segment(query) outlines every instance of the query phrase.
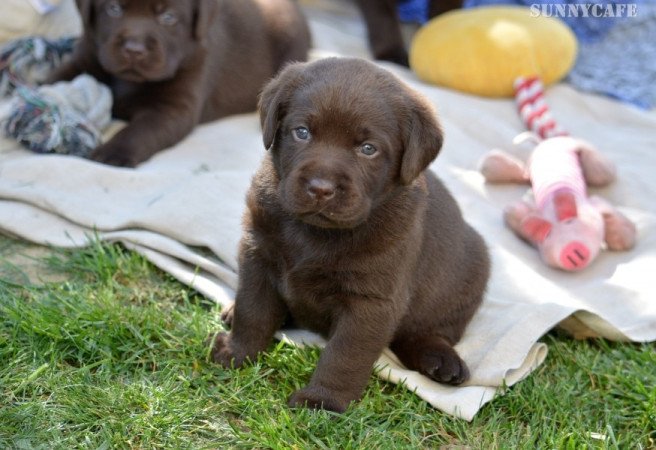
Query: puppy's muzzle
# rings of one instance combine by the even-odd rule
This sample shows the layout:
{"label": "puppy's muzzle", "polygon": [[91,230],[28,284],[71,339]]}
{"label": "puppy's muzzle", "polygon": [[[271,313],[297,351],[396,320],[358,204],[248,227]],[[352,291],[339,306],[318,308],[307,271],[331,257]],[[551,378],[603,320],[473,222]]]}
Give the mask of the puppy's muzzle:
{"label": "puppy's muzzle", "polygon": [[144,39],[138,37],[130,36],[131,37],[124,38],[121,47],[121,51],[123,56],[128,60],[133,61],[137,61],[141,60],[145,58],[147,54],[147,47]]}
{"label": "puppy's muzzle", "polygon": [[311,178],[306,184],[306,192],[310,198],[318,203],[323,203],[330,200],[334,197],[336,192],[336,188],[335,184],[331,181],[323,178]]}

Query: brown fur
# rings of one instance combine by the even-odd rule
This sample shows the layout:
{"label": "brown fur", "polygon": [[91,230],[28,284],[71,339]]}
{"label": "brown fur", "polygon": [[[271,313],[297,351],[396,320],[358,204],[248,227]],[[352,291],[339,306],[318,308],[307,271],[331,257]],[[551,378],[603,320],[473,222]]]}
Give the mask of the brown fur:
{"label": "brown fur", "polygon": [[[366,24],[370,48],[375,58],[392,62],[403,65],[408,66],[408,57],[403,38],[397,11],[398,0],[356,0]],[[434,17],[450,10],[460,8],[463,0],[429,0],[429,17]]]}
{"label": "brown fur", "polygon": [[93,159],[113,165],[134,166],[161,150],[177,143],[199,123],[234,114],[255,111],[260,88],[287,62],[306,59],[310,41],[308,27],[296,4],[290,0],[128,0],[120,2],[103,0],[76,0],[84,25],[84,33],[71,61],[58,69],[48,81],[70,80],[84,71],[110,86],[114,97],[113,116],[130,121],[129,125],[91,154]]}
{"label": "brown fur", "polygon": [[[480,235],[464,222],[456,202],[438,179],[427,168],[442,146],[442,133],[430,105],[388,72],[361,59],[331,58],[308,64],[292,64],[265,88],[260,101],[265,146],[270,149],[249,190],[240,253],[240,279],[229,334],[219,334],[214,341],[213,359],[226,366],[237,366],[266,348],[274,333],[289,316],[298,325],[321,333],[329,339],[309,385],[293,394],[289,403],[341,411],[361,395],[376,359],[388,344],[406,366],[441,382],[457,384],[468,379],[468,369],[453,348],[482,299],[488,278],[489,266],[487,249]],[[299,139],[299,126],[309,130],[307,139]],[[372,145],[378,150],[371,157],[361,153]]]}

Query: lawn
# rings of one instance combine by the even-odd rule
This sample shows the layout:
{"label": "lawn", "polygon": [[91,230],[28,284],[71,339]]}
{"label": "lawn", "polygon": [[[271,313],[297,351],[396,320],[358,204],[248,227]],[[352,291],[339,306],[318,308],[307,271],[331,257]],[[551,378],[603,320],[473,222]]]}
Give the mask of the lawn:
{"label": "lawn", "polygon": [[475,449],[514,448],[656,448],[656,346],[652,344],[624,344],[598,340],[577,342],[555,332],[543,337],[551,350],[545,363],[526,380],[504,391],[503,395],[486,405],[470,424],[436,410],[402,387],[372,377],[363,399],[341,416],[321,411],[291,410],[286,406],[287,395],[307,382],[320,352],[315,349],[300,349],[275,343],[257,361],[238,371],[225,370],[209,362],[204,339],[221,326],[218,306],[156,268],[140,256],[117,245],[99,244],[80,250],[53,249],[36,257],[40,281],[13,263],[15,255],[26,250],[25,243],[0,238],[0,448],[34,449],[187,448],[362,449],[469,448]]}

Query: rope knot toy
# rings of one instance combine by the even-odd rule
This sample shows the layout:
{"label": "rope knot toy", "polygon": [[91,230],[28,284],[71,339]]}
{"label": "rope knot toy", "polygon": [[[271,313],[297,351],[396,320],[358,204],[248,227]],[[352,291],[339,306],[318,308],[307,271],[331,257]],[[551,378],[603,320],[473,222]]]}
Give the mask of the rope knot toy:
{"label": "rope knot toy", "polygon": [[101,142],[101,131],[108,126],[111,120],[112,97],[110,89],[88,75],[81,75],[70,82],[63,82],[36,87],[73,49],[76,38],[66,38],[52,41],[39,37],[30,37],[11,42],[0,53],[0,96],[11,95],[9,110],[0,119],[6,136],[15,139],[25,147],[37,153],[50,153],[67,154],[85,157]]}
{"label": "rope knot toy", "polygon": [[0,97],[11,95],[16,87],[24,85],[34,85],[44,82],[49,74],[55,67],[59,66],[67,55],[71,54],[78,38],[65,38],[52,40],[41,37],[29,37],[15,40],[8,43],[3,47],[0,53]]}

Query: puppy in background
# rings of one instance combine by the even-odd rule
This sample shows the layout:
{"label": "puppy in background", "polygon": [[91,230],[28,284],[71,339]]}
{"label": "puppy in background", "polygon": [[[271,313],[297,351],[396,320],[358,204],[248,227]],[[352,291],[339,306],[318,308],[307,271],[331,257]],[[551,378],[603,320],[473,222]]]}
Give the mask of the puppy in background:
{"label": "puppy in background", "polygon": [[[400,0],[356,0],[366,24],[370,47],[374,57],[381,60],[385,60],[402,65],[408,66],[408,56],[403,37],[397,9]],[[425,0],[428,4],[428,17],[431,18],[448,11],[462,7],[462,0]]]}
{"label": "puppy in background", "polygon": [[269,150],[249,190],[240,250],[239,284],[234,308],[225,316],[232,328],[231,333],[219,333],[213,340],[212,359],[226,367],[238,367],[267,347],[275,331],[289,318],[297,325],[320,333],[329,339],[309,384],[291,396],[290,405],[343,411],[361,395],[381,351],[388,345],[405,365],[441,383],[460,384],[469,378],[468,367],[453,348],[481,302],[489,275],[489,256],[482,237],[464,221],[455,200],[428,168],[442,146],[442,131],[429,104],[389,72],[361,59],[329,58],[315,62],[291,64],[264,89],[259,105],[265,147]]}
{"label": "puppy in background", "polygon": [[118,166],[134,166],[161,150],[179,142],[199,123],[213,120],[229,115],[254,111],[261,88],[286,62],[306,60],[310,42],[309,28],[294,0],[76,0],[83,22],[83,35],[71,60],[53,73],[48,82],[67,81],[82,73],[88,73],[111,88],[114,97],[113,116],[128,121],[128,125],[111,139],[94,150],[91,159]]}

